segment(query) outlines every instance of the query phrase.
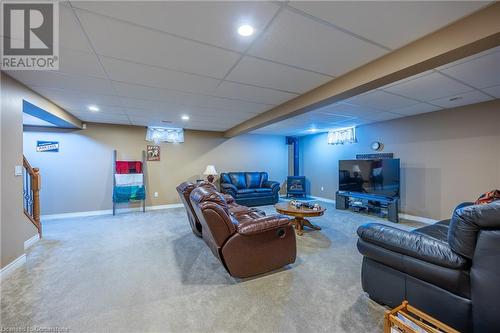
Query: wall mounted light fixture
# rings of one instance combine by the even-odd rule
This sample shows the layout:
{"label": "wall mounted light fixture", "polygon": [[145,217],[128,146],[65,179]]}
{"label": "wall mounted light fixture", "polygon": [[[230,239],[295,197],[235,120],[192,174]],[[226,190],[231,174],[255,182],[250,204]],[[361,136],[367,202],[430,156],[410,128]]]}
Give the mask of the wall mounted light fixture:
{"label": "wall mounted light fixture", "polygon": [[184,130],[181,128],[174,128],[156,127],[148,126],[146,136],[146,141],[154,142],[157,144],[161,142],[174,143],[184,143]]}
{"label": "wall mounted light fixture", "polygon": [[351,143],[355,143],[357,142],[356,137],[355,127],[347,127],[349,128],[344,128],[333,130],[328,131],[327,143],[333,145]]}

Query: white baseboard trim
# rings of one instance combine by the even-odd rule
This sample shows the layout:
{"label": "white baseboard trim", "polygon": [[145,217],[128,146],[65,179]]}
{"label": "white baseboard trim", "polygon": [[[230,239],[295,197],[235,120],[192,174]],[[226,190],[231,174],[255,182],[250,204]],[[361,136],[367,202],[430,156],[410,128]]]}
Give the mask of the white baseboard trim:
{"label": "white baseboard trim", "polygon": [[417,216],[401,213],[399,213],[399,218],[400,218],[412,221],[419,222],[427,224],[434,224],[439,221],[438,220]]}
{"label": "white baseboard trim", "polygon": [[0,274],[0,281],[2,281],[9,277],[14,271],[23,266],[26,262],[26,254],[23,254],[7,265],[3,268],[1,269]]}
{"label": "white baseboard trim", "polygon": [[39,241],[40,237],[39,238],[39,234],[36,234],[36,235],[32,237],[24,242],[24,249],[25,251],[31,246],[35,243]]}
{"label": "white baseboard trim", "polygon": [[316,196],[309,196],[309,197],[323,202],[335,204],[335,200],[322,197]]}
{"label": "white baseboard trim", "polygon": [[[66,213],[56,214],[42,215],[41,217],[42,221],[69,218],[86,217],[90,216],[109,215],[113,213],[112,209],[105,210],[89,211],[80,212]],[[179,204],[171,204],[150,206],[146,206],[146,211],[168,209],[184,207],[180,202]],[[129,207],[125,208],[120,208],[116,209],[116,214],[131,212],[137,212],[142,211],[142,207]]]}

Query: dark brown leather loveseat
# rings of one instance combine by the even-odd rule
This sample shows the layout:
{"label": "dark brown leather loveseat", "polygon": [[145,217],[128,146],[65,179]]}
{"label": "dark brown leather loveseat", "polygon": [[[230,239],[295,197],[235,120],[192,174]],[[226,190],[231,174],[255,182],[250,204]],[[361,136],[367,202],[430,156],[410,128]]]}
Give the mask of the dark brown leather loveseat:
{"label": "dark brown leather loveseat", "polygon": [[[295,234],[288,217],[281,215],[274,215],[266,216],[264,212],[236,204],[231,196],[220,194],[212,184],[206,184],[196,187],[195,185],[189,186],[181,184],[177,189],[186,208],[194,234],[200,234],[213,253],[222,263],[226,269],[232,276],[242,278],[269,272],[294,262],[296,258],[296,243]],[[188,202],[182,189],[191,189]]]}
{"label": "dark brown leather loveseat", "polygon": [[359,240],[357,245],[360,252],[364,256],[361,275],[363,288],[373,300],[391,307],[397,306],[404,300],[428,314],[462,332],[500,332],[500,319],[498,303],[500,296],[500,200],[479,206],[464,202],[455,209],[451,219],[442,221],[411,231],[407,231],[376,223],[365,224],[358,229]]}

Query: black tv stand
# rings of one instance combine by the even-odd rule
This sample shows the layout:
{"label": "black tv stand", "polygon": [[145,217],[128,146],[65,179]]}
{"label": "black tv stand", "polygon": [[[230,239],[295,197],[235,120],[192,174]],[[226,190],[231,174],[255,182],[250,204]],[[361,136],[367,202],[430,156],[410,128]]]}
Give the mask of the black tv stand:
{"label": "black tv stand", "polygon": [[371,201],[372,202],[377,202],[381,204],[387,205],[387,219],[392,222],[397,223],[399,222],[399,198],[395,198],[382,196],[363,193],[359,193],[344,191],[336,191],[336,209],[346,210],[350,208],[349,198],[353,198]]}

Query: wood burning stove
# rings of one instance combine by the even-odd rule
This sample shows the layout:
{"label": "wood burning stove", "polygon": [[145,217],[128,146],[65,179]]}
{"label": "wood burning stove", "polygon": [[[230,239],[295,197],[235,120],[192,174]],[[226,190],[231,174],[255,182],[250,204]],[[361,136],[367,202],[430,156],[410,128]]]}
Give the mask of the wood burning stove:
{"label": "wood burning stove", "polygon": [[306,197],[305,181],[305,177],[303,176],[288,176],[287,179],[287,198],[291,196],[293,197],[297,196],[301,196]]}

